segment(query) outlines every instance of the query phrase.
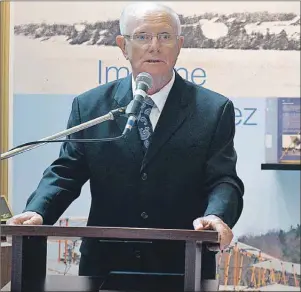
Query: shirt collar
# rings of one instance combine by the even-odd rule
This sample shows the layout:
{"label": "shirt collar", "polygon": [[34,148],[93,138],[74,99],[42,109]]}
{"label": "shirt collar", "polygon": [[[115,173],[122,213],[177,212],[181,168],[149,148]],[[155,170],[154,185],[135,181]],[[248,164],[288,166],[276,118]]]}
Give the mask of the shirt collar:
{"label": "shirt collar", "polygon": [[[174,83],[175,77],[175,73],[173,69],[173,75],[171,79],[168,84],[163,87],[160,91],[152,95],[149,95],[149,98],[150,96],[161,113],[162,111],[164,106],[170,91]],[[134,93],[136,86],[134,78],[132,76],[132,89],[133,93]]]}

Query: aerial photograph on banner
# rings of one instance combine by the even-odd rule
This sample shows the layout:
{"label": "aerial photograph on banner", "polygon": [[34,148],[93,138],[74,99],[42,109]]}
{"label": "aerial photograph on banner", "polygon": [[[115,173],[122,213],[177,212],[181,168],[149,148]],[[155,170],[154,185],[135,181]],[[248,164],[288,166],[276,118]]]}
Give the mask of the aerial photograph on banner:
{"label": "aerial photograph on banner", "polygon": [[[226,96],[241,97],[261,97],[265,96],[276,97],[280,95],[287,97],[299,96],[299,78],[298,74],[300,42],[300,14],[297,2],[239,2],[203,3],[201,2],[165,2],[181,16],[182,33],[185,37],[184,48],[181,52],[177,64],[178,71],[183,77],[200,85],[223,92]],[[86,3],[78,1],[73,3],[63,2],[16,2],[15,21],[15,58],[24,65],[15,74],[16,91],[34,91],[42,93],[60,93],[81,92],[92,86],[96,86],[127,75],[130,71],[129,66],[115,43],[115,37],[119,33],[118,18],[123,8],[128,2],[91,2]],[[78,59],[77,63],[72,58]]]}

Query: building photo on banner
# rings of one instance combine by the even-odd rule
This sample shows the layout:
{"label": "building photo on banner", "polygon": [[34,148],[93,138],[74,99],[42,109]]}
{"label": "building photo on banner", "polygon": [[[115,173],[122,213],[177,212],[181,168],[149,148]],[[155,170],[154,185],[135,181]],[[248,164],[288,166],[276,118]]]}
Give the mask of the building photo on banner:
{"label": "building photo on banner", "polygon": [[[273,163],[300,164],[300,2],[281,1],[227,2],[192,2],[186,1],[162,2],[176,11],[180,18],[182,31],[185,41],[174,69],[185,79],[226,96],[233,102],[235,109],[236,134],[234,140],[238,158],[237,171],[245,186],[243,213],[233,229],[234,239],[227,249],[217,254],[217,275],[221,290],[300,291],[300,171],[284,170],[262,170],[261,165],[266,163],[267,155],[273,150]],[[12,136],[10,148],[26,142],[40,139],[64,130],[67,124],[73,99],[81,93],[114,80],[128,76],[131,72],[129,64],[116,44],[115,39],[119,32],[119,18],[123,8],[131,2],[71,2],[15,1],[12,6],[12,48],[13,70]],[[10,207],[14,215],[22,211],[30,194],[36,189],[44,171],[59,155],[60,143],[50,143],[11,158],[12,170],[10,176],[11,192],[9,196]],[[48,240],[48,273],[72,275],[78,273],[79,247],[80,241]],[[56,224],[63,226],[85,226],[91,203],[89,184],[83,186],[80,197],[72,203]]]}

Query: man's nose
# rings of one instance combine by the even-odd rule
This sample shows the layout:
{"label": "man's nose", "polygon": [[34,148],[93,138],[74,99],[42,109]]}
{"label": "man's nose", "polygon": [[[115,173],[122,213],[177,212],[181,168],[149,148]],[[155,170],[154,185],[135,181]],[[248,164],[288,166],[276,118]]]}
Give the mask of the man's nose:
{"label": "man's nose", "polygon": [[160,43],[157,37],[158,36],[153,36],[151,41],[150,44],[150,50],[156,50],[158,51],[160,47],[161,44]]}

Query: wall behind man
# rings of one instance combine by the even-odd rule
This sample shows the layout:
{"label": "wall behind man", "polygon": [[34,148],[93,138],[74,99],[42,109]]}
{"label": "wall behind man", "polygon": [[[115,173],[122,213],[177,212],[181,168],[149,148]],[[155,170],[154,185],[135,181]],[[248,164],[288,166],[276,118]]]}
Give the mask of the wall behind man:
{"label": "wall behind man", "polygon": [[[236,130],[235,145],[238,155],[237,171],[245,184],[245,201],[242,216],[234,229],[235,237],[254,235],[259,236],[274,230],[288,230],[300,223],[300,171],[261,171],[261,163],[265,163],[265,136],[266,98],[300,97],[300,3],[293,2],[249,2],[243,3],[235,2],[222,6],[204,2],[178,3],[171,4],[181,16],[183,33],[186,37],[186,42],[175,68],[184,78],[225,95],[233,101],[236,109]],[[77,95],[91,88],[128,75],[131,69],[114,42],[115,36],[118,32],[118,16],[126,1],[115,8],[106,9],[108,2],[62,4],[57,2],[42,3],[26,2],[28,3],[14,2],[15,19],[14,48],[14,97],[13,118],[13,146],[30,141],[40,139],[65,129],[71,106],[72,99]],[[28,197],[38,184],[44,170],[58,155],[60,144],[54,143],[36,149],[13,158],[12,192],[10,196],[13,212],[18,213],[22,211]],[[64,214],[64,216],[87,217],[90,205],[89,186],[86,184],[81,195]]]}

